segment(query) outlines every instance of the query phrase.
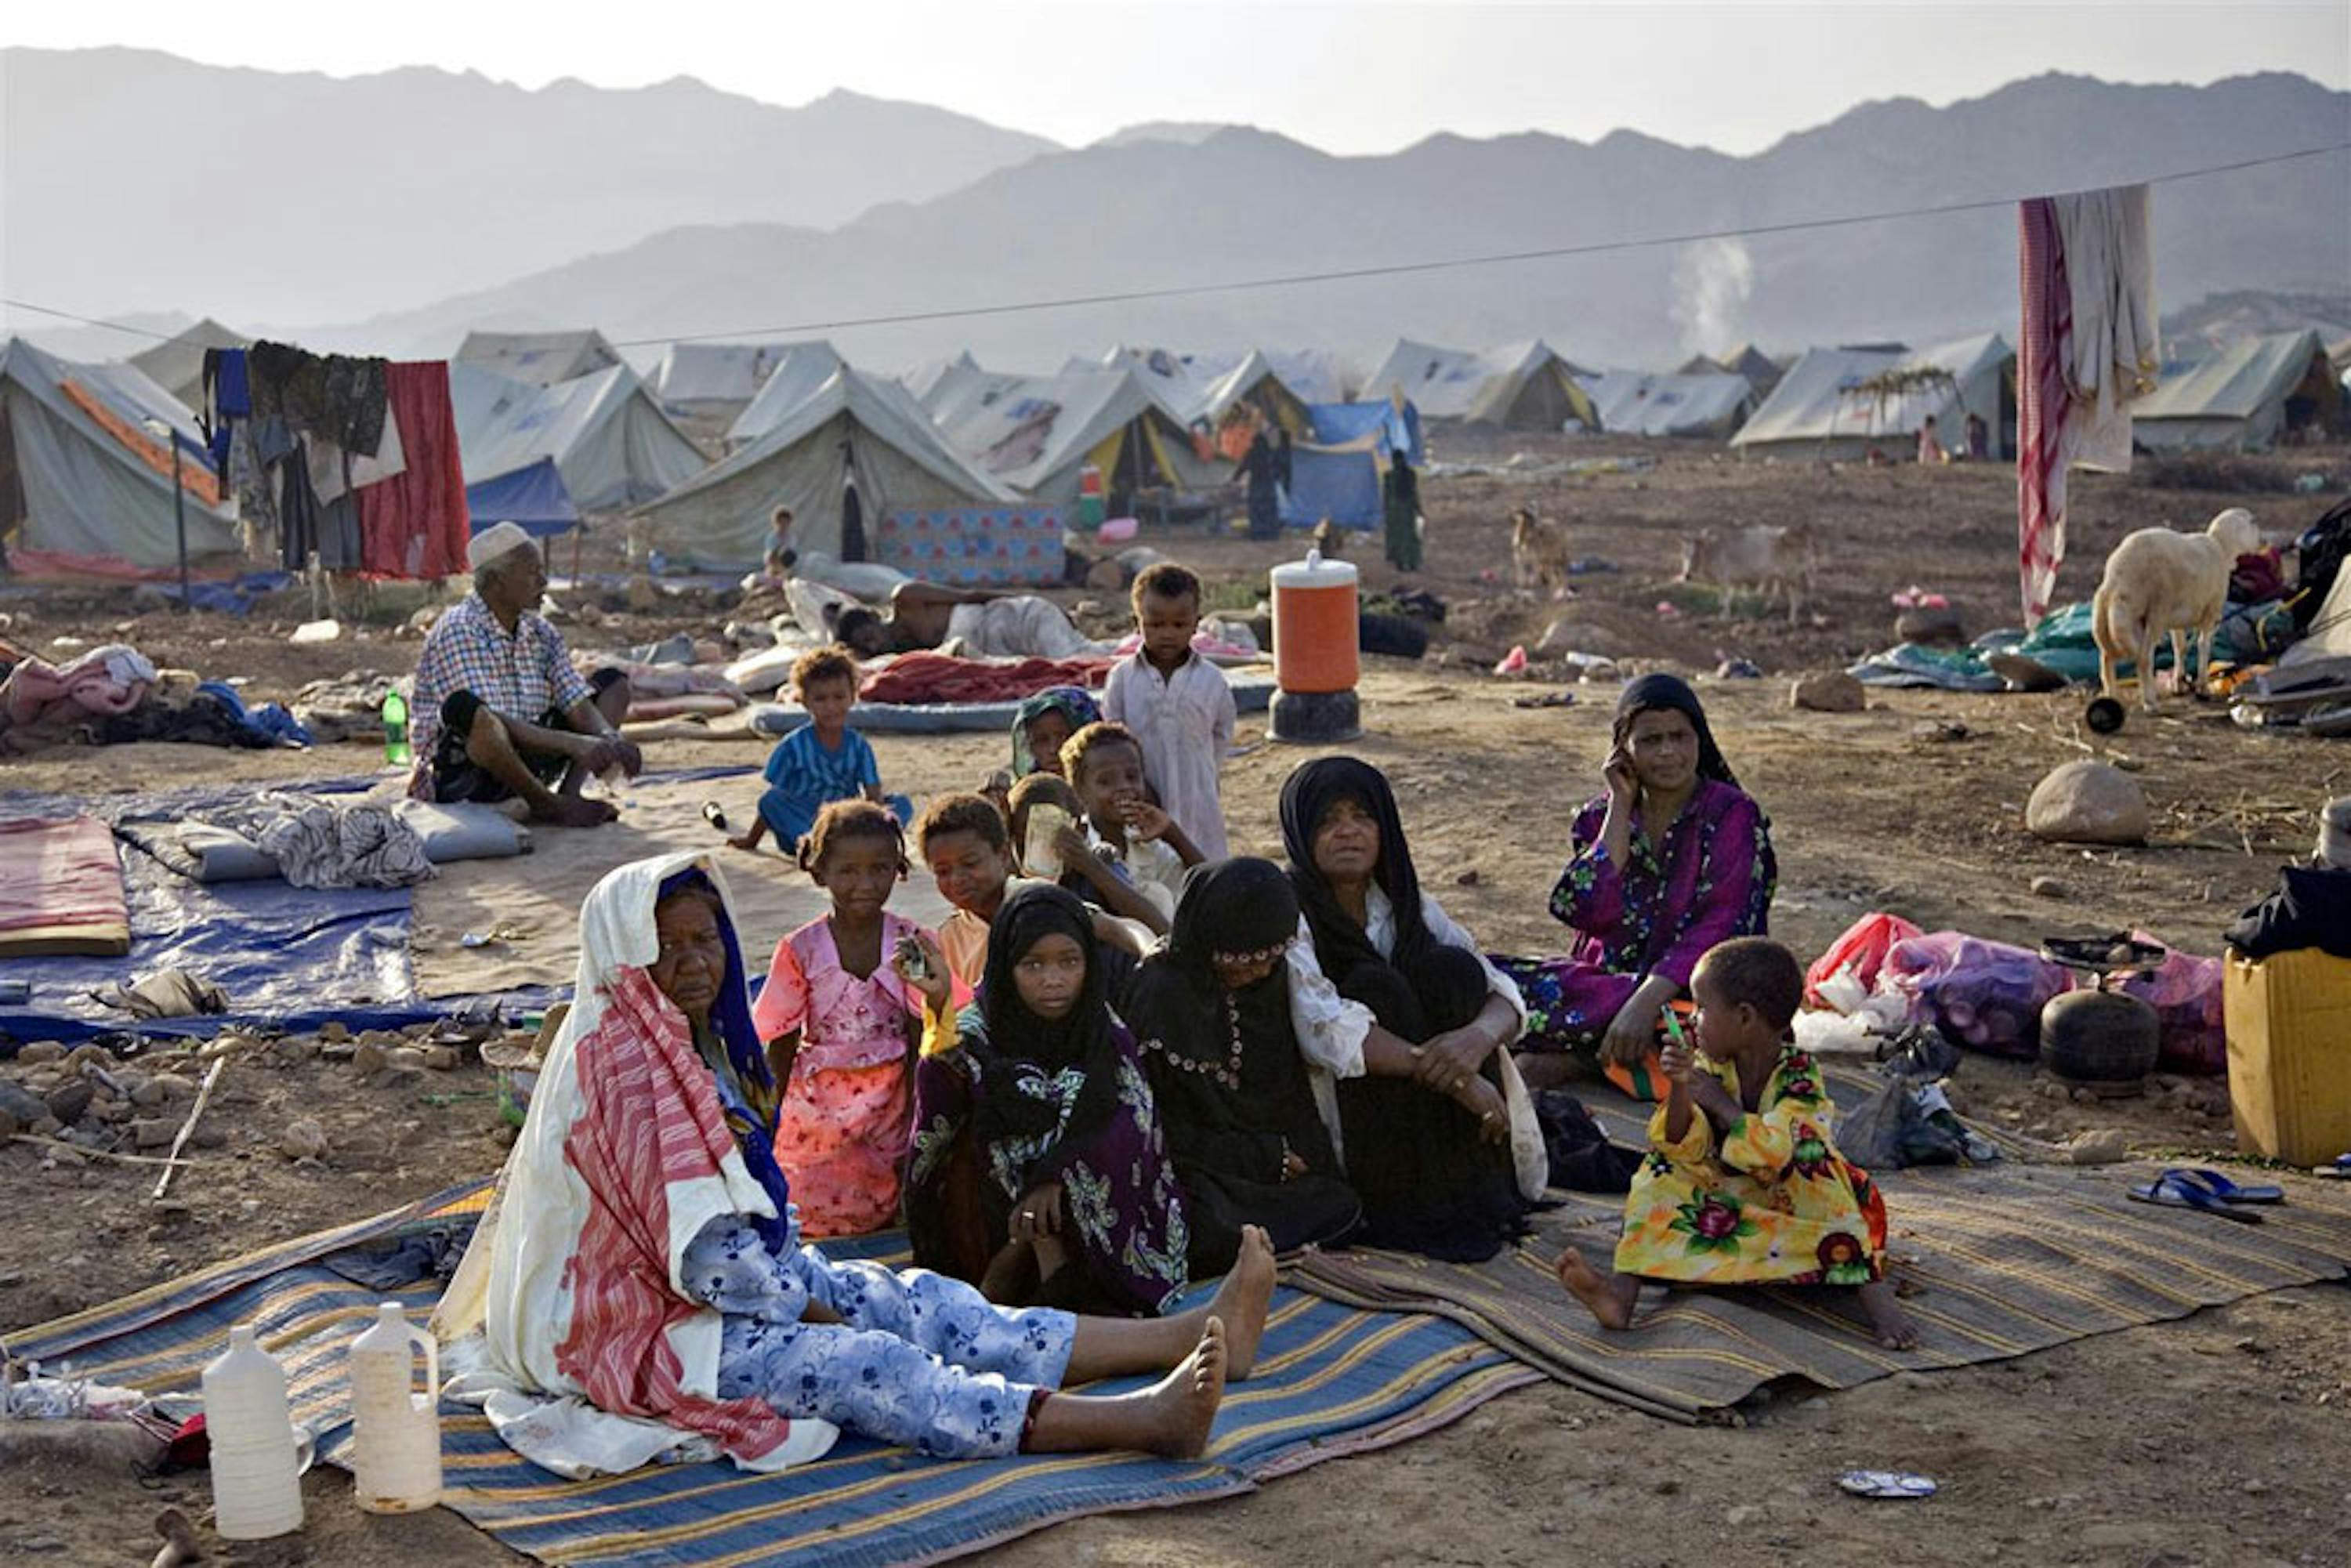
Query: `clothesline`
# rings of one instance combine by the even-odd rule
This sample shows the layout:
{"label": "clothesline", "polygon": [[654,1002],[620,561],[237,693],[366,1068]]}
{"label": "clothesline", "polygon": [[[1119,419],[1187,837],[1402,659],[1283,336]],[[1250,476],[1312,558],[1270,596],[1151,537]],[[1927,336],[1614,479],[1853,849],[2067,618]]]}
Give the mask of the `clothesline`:
{"label": "clothesline", "polygon": [[[868,327],[1041,312],[1049,310],[1417,274],[1534,260],[1557,259],[1687,245],[1719,239],[1759,237],[1921,217],[2011,208],[2025,197],[2011,196],[1637,238],[1217,282],[832,319],[615,341],[618,348],[795,335]],[[2351,141],[2149,176],[2116,183],[2158,184],[2222,174],[2351,151]],[[0,305],[165,342],[174,335],[0,296]]]}

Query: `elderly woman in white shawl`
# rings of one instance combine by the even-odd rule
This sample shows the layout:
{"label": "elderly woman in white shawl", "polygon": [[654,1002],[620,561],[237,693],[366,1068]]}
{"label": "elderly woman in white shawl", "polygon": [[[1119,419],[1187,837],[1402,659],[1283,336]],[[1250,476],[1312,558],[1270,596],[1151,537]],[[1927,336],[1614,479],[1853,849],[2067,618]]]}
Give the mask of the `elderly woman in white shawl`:
{"label": "elderly woman in white shawl", "polygon": [[[801,1241],[787,1179],[771,1154],[777,1091],[752,1029],[739,946],[722,873],[706,855],[684,853],[627,864],[604,877],[584,903],[575,1006],[549,1057],[496,1193],[435,1320],[457,1375],[450,1393],[481,1401],[503,1437],[527,1457],[567,1475],[625,1470],[661,1456],[729,1455],[747,1469],[778,1469],[823,1454],[841,1427],[946,1458],[1125,1448],[1188,1458],[1203,1449],[1228,1377],[1248,1375],[1271,1292],[1273,1261],[1259,1235],[1208,1307],[1168,1319],[1127,1322],[998,1308],[958,1281],[861,1261],[835,1261]],[[1138,1394],[1092,1397],[1055,1393],[1065,1384],[1165,1369],[1168,1375]]]}

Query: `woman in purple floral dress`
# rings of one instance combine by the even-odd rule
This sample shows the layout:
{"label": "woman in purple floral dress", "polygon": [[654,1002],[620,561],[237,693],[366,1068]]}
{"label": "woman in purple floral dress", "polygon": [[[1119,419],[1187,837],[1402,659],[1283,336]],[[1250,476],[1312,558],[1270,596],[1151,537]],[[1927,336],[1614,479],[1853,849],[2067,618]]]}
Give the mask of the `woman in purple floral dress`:
{"label": "woman in purple floral dress", "polygon": [[1569,955],[1555,959],[1492,956],[1496,966],[1518,984],[1530,1017],[1519,1052],[1573,1052],[1616,1068],[1618,1080],[1641,1092],[1642,1064],[1655,1052],[1660,1008],[1685,996],[1696,964],[1710,947],[1732,937],[1766,935],[1777,873],[1767,819],[1756,801],[1740,789],[1714,741],[1699,700],[1685,681],[1654,674],[1626,685],[1617,706],[1604,792],[1583,807],[1571,828],[1574,852],[1551,895],[1550,912],[1577,933]]}

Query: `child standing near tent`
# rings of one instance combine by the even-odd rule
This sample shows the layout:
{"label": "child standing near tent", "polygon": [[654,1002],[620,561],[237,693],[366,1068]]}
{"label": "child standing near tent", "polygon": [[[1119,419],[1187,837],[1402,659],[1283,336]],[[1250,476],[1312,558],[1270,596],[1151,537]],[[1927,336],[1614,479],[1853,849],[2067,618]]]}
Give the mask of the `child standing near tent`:
{"label": "child standing near tent", "polygon": [[1236,726],[1236,706],[1224,674],[1191,646],[1200,621],[1202,586],[1194,572],[1168,561],[1145,570],[1134,584],[1133,607],[1143,645],[1109,672],[1102,702],[1103,717],[1127,727],[1141,748],[1144,772],[1166,813],[1205,859],[1220,861],[1229,852],[1220,799],[1219,770]]}
{"label": "child standing near tent", "polygon": [[1886,1349],[1913,1349],[1918,1338],[1884,1275],[1887,1225],[1883,1201],[1867,1174],[1846,1160],[1830,1139],[1831,1104],[1818,1069],[1788,1033],[1806,983],[1802,967],[1786,948],[1766,938],[1744,937],[1719,944],[1705,954],[1693,976],[1695,1043],[1673,1035],[1659,1055],[1669,1092],[1649,1124],[1650,1153],[1633,1179],[1612,1272],[1603,1275],[1571,1247],[1556,1261],[1562,1283],[1609,1330],[1628,1327],[1644,1279],[1684,1284],[1818,1284],[1855,1288],[1874,1334]]}
{"label": "child standing near tent", "polygon": [[778,945],[752,1019],[782,1092],[775,1140],[776,1163],[788,1174],[806,1232],[819,1238],[866,1233],[895,1223],[903,1162],[912,1129],[911,1061],[920,1040],[925,1009],[941,1013],[950,1006],[950,970],[934,934],[885,909],[892,890],[909,873],[903,830],[890,812],[871,801],[851,800],[827,804],[800,847],[800,864],[831,897],[832,913],[790,933]]}
{"label": "child standing near tent", "polygon": [[770,832],[787,854],[795,853],[827,802],[861,799],[884,805],[902,827],[912,820],[912,802],[904,796],[884,796],[881,789],[877,760],[869,743],[846,723],[856,698],[858,676],[855,662],[844,648],[834,646],[811,651],[796,661],[792,672],[792,694],[810,715],[809,721],[788,734],[772,751],[763,771],[768,786],[758,805],[758,819],[747,832],[729,841],[734,848],[750,852]]}

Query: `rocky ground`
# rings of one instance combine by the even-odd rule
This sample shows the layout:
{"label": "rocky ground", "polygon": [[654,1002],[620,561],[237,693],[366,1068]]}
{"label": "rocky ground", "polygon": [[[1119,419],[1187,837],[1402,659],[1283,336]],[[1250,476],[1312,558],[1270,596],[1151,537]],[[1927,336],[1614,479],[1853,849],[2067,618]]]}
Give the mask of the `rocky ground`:
{"label": "rocky ground", "polygon": [[[1424,880],[1492,947],[1545,952],[1560,940],[1543,908],[1570,811],[1598,788],[1612,687],[1573,680],[1565,651],[1696,674],[1746,658],[1771,677],[1704,685],[1725,752],[1772,816],[1783,877],[1773,929],[1808,957],[1871,908],[2008,941],[2137,926],[2198,954],[2314,839],[2316,805],[2351,785],[2351,749],[2238,729],[2219,707],[2176,699],[2107,747],[2147,793],[2154,825],[2147,848],[2085,851],[2041,842],[2022,828],[2023,800],[2048,768],[2086,754],[2079,698],[1874,693],[1860,713],[1792,711],[1787,683],[1892,642],[1891,593],[1914,582],[1950,596],[1972,632],[2013,617],[2013,476],[2002,471],[1740,464],[1710,448],[1439,437],[1440,459],[1497,463],[1639,452],[1655,466],[1594,477],[1520,469],[1430,479],[1430,570],[1411,580],[1448,604],[1426,659],[1367,661],[1364,754],[1395,777]],[[2351,1562],[2351,1491],[2335,1457],[2351,1437],[2351,1295],[2316,1287],[1969,1371],[1896,1378],[1834,1397],[1782,1394],[1729,1426],[1682,1429],[1552,1386],[1506,1396],[1445,1433],[1197,1509],[1082,1521],[1001,1552],[1008,1561],[1131,1563],[1677,1563],[1731,1554],[1906,1563],[2315,1564]],[[494,1078],[473,1040],[424,1030],[405,1037],[223,1037],[123,1053],[27,1041],[1,1070],[0,1247],[0,1333],[85,1308],[179,1273],[488,1174],[502,1155]],[[307,600],[234,619],[153,611],[119,593],[0,597],[1,634],[40,652],[58,637],[131,641],[162,663],[246,678],[256,701],[353,669],[404,674],[416,656],[402,600],[349,606],[339,642],[289,646]],[[1970,1055],[1952,1086],[1960,1113],[2055,1149],[2099,1132],[2135,1154],[2237,1157],[2221,1082],[2166,1077],[2137,1100],[2078,1100],[2030,1064]],[[2086,592],[2097,558],[2133,526],[2199,526],[2220,505],[2246,504],[2273,537],[2299,530],[2325,504],[2284,490],[2302,473],[2351,478],[2351,453],[2334,449],[2078,484],[2068,592]],[[54,1456],[0,1464],[0,1552],[71,1563],[145,1563],[160,1500],[207,1501],[202,1479],[162,1484]],[[56,749],[0,761],[0,787],[72,792],[364,773],[379,754],[355,744],[309,752],[222,752],[174,746]],[[1801,614],[1722,610],[1671,582],[1680,536],[1708,523],[1813,523],[1827,563]],[[491,1563],[509,1555],[448,1514],[390,1521],[355,1514],[338,1474],[310,1479],[313,1521],[302,1542],[229,1552],[237,1563]],[[1569,524],[1576,552],[1614,562],[1560,601],[1508,589],[1507,513],[1522,503]],[[716,633],[732,613],[723,599],[691,593],[633,610],[623,596],[570,601],[575,646]],[[1001,762],[1002,737],[875,737],[885,779],[916,796],[968,784]],[[1247,721],[1224,786],[1238,849],[1276,851],[1273,799],[1295,757]],[[1281,548],[1190,534],[1149,541],[1207,572],[1218,602],[1245,609]],[[1923,1470],[1945,1489],[1926,1504],[1858,1503],[1834,1491],[1836,1472],[1861,1464]],[[167,1197],[150,1197],[168,1146],[216,1063],[219,1077]],[[665,742],[653,767],[759,760],[758,746]],[[1114,594],[1070,592],[1083,619],[1106,626],[1119,614]],[[1485,673],[1514,644],[1535,655],[1521,680]],[[1397,586],[1384,565],[1365,561],[1367,592]]]}

